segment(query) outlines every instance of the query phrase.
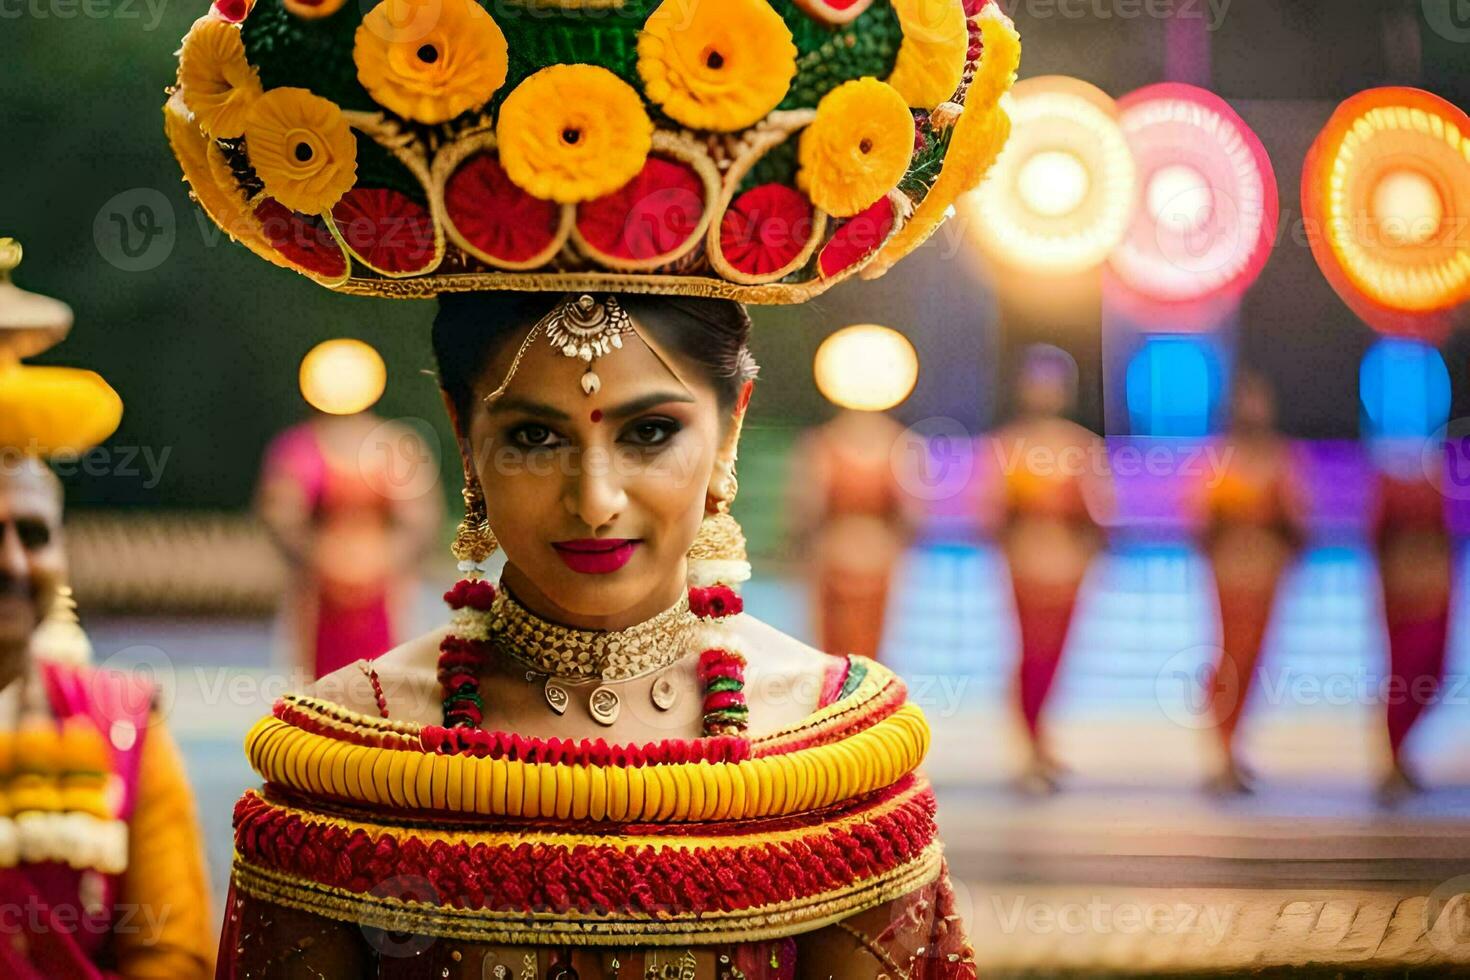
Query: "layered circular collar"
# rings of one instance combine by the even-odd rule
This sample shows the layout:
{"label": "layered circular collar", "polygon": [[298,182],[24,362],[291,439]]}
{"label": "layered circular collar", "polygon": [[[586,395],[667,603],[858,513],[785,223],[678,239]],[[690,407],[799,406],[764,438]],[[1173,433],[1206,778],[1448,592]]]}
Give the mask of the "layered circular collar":
{"label": "layered circular collar", "polygon": [[672,607],[644,622],[624,630],[608,631],[578,629],[553,623],[536,615],[515,599],[502,585],[489,609],[484,612],[468,607],[455,613],[455,630],[465,636],[461,627],[469,627],[471,636],[481,632],[500,654],[540,674],[571,680],[626,681],[662,669],[689,652],[700,621],[691,610],[687,592]]}

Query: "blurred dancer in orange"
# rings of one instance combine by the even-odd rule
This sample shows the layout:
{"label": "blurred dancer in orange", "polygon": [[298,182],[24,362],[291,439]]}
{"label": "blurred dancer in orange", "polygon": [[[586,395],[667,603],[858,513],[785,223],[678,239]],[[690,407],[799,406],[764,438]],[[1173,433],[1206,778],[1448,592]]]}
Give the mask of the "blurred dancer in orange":
{"label": "blurred dancer in orange", "polygon": [[371,660],[402,641],[418,568],[437,537],[442,513],[435,462],[414,430],[375,415],[369,409],[384,390],[385,370],[375,350],[357,341],[328,341],[308,354],[301,367],[302,393],[317,412],[312,419],[282,432],[266,450],[258,495],[261,517],[292,568],[294,583],[288,594],[287,614],[296,664],[316,678],[359,660]]}
{"label": "blurred dancer in orange", "polygon": [[1235,734],[1254,681],[1262,646],[1280,581],[1303,543],[1303,510],[1298,486],[1292,475],[1290,445],[1275,429],[1276,410],[1274,395],[1265,379],[1247,371],[1238,380],[1232,404],[1230,424],[1223,440],[1225,469],[1218,480],[1201,488],[1202,546],[1211,565],[1219,601],[1222,651],[1210,684],[1211,708],[1221,748],[1220,766],[1210,782],[1213,790],[1238,793],[1249,789],[1236,755]]}
{"label": "blurred dancer in orange", "polygon": [[1075,403],[1078,367],[1067,353],[1045,344],[1027,348],[1017,384],[1018,418],[992,435],[993,450],[1003,472],[1003,504],[998,537],[1010,568],[1021,642],[1016,691],[1030,753],[1023,780],[1030,789],[1053,789],[1059,769],[1042,730],[1041,717],[1058,672],[1078,596],[1089,566],[1105,542],[1102,527],[1112,506],[1106,447],[1097,435],[1064,417]]}
{"label": "blurred dancer in orange", "polygon": [[842,409],[832,420],[806,433],[796,449],[789,507],[799,551],[808,558],[818,648],[835,655],[854,653],[877,658],[883,638],[888,600],[894,573],[910,541],[916,521],[916,500],[904,491],[902,469],[911,462],[901,442],[906,429],[883,412],[906,400],[917,378],[917,359],[904,337],[885,328],[862,326],[837,332],[821,347],[815,367],[818,387],[827,398]]}
{"label": "blurred dancer in orange", "polygon": [[1452,544],[1446,522],[1444,497],[1435,482],[1438,473],[1426,474],[1419,442],[1410,445],[1378,447],[1379,469],[1377,509],[1372,529],[1383,591],[1383,606],[1389,646],[1389,677],[1383,689],[1392,766],[1381,785],[1382,795],[1392,798],[1421,788],[1402,760],[1405,740],[1425,709],[1437,699],[1444,672],[1450,601],[1452,593]]}

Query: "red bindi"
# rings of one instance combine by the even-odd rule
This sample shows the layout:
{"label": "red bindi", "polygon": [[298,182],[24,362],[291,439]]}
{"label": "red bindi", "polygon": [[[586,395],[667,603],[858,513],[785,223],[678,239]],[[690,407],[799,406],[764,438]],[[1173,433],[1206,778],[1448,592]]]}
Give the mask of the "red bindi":
{"label": "red bindi", "polygon": [[604,416],[602,410],[598,409],[591,412],[591,420],[594,424],[602,421]]}

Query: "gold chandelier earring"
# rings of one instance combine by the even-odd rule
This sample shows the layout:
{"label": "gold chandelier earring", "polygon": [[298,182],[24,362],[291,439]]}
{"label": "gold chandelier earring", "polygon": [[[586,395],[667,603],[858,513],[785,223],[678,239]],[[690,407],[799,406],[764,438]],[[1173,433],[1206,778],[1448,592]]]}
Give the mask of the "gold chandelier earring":
{"label": "gold chandelier earring", "polygon": [[458,563],[459,572],[469,578],[481,578],[485,570],[484,563],[497,551],[499,546],[488,522],[483,492],[477,478],[465,463],[465,481],[462,493],[464,504],[464,515],[458,526],[451,550]]}
{"label": "gold chandelier earring", "polygon": [[730,438],[717,459],[706,496],[705,516],[688,554],[688,581],[691,587],[704,588],[721,585],[736,589],[751,578],[751,568],[748,558],[746,538],[740,525],[729,511],[738,492],[736,468],[739,438],[744,416],[742,411],[736,416]]}

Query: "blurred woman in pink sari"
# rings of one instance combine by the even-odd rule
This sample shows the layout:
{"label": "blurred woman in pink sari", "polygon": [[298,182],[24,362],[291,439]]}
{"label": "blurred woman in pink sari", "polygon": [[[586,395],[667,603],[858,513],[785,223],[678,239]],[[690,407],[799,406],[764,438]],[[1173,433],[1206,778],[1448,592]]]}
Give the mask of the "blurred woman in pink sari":
{"label": "blurred woman in pink sari", "polygon": [[[435,461],[418,435],[407,426],[378,417],[368,409],[382,392],[381,359],[363,344],[371,359],[361,350],[312,352],[302,364],[302,392],[319,411],[312,419],[282,432],[266,450],[258,495],[258,512],[292,569],[285,609],[296,663],[314,679],[359,660],[370,660],[396,645],[404,636],[418,566],[436,539],[442,512]],[[359,372],[358,385],[346,383]]]}

